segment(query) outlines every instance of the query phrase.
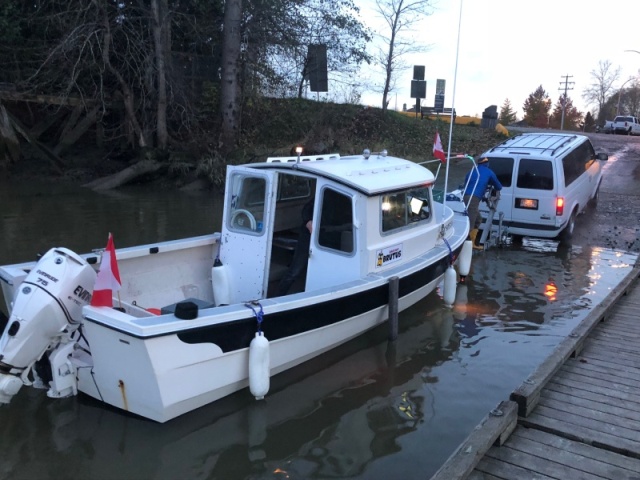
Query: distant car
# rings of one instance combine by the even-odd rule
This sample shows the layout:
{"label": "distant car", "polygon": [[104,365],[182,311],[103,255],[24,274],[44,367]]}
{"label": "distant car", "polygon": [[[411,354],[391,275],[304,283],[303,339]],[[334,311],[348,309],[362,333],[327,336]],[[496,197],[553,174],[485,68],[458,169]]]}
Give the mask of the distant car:
{"label": "distant car", "polygon": [[600,126],[596,126],[596,132],[598,133],[602,133],[609,134],[613,133],[613,122],[611,121],[605,121],[604,125]]}
{"label": "distant car", "polygon": [[636,117],[632,116],[616,116],[613,122],[612,126],[614,133],[622,133],[628,135],[640,135],[640,123]]}

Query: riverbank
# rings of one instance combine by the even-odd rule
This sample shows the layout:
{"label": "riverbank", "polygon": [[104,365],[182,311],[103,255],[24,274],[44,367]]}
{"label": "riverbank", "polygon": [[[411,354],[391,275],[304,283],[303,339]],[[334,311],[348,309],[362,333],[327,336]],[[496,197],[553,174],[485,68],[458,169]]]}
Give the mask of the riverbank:
{"label": "riverbank", "polygon": [[[296,146],[302,145],[308,153],[339,153],[344,155],[362,152],[366,148],[375,151],[386,149],[390,154],[418,161],[431,159],[435,132],[439,132],[445,150],[449,144],[449,123],[443,119],[413,118],[394,111],[383,112],[379,109],[354,105],[323,103],[297,99],[293,100],[273,100],[249,107],[243,112],[243,130],[237,148],[224,157],[208,146],[215,143],[215,135],[212,131],[209,145],[195,145],[185,143],[173,146],[166,152],[148,150],[130,154],[124,154],[113,149],[98,148],[85,140],[64,156],[62,168],[27,144],[22,147],[20,160],[10,165],[5,175],[12,181],[35,179],[83,185],[119,172],[143,160],[157,162],[159,168],[153,172],[137,176],[132,182],[140,184],[152,182],[164,187],[182,188],[190,184],[205,188],[223,184],[226,164],[240,164],[262,161],[269,156],[289,155]],[[484,129],[473,123],[462,125],[454,125],[450,151],[476,155],[503,140],[505,136],[491,129]]]}

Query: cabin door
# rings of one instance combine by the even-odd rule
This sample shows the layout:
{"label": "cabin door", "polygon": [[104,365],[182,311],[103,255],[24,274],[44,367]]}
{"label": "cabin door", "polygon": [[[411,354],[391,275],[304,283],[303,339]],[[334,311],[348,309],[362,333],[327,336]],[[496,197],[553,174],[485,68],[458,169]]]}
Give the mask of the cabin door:
{"label": "cabin door", "polygon": [[359,279],[361,274],[358,241],[358,230],[354,212],[356,199],[351,193],[338,190],[332,187],[326,186],[319,190],[319,202],[317,199],[313,225],[312,245],[310,249],[306,283],[308,290],[322,288]]}
{"label": "cabin door", "polygon": [[232,303],[244,302],[266,298],[268,275],[267,270],[270,262],[275,206],[275,190],[278,176],[277,172],[234,166],[228,168],[227,175],[220,252],[220,258],[227,271],[230,299]]}

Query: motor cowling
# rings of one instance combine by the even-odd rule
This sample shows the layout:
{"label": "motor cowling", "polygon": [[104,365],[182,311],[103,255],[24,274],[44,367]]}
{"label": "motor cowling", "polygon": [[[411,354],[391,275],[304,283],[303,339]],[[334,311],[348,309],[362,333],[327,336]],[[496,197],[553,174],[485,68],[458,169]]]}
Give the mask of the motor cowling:
{"label": "motor cowling", "polygon": [[[68,335],[68,330],[77,328],[82,319],[82,307],[89,304],[97,273],[83,258],[66,248],[55,248],[48,251],[36,264],[18,288],[8,322],[0,340],[0,403],[9,403],[10,399],[16,394],[33,364],[52,346]],[[15,379],[19,377],[23,379],[18,383]]]}

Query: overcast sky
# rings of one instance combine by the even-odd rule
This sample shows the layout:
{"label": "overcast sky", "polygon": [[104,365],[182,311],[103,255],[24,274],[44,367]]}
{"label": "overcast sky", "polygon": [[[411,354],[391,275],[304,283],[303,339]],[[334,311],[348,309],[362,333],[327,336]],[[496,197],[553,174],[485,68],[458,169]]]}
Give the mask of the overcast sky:
{"label": "overcast sky", "polygon": [[[489,105],[497,105],[498,111],[507,97],[520,119],[525,99],[541,85],[556,105],[567,75],[569,84],[568,94],[577,108],[584,113],[594,110],[594,106],[587,106],[581,97],[584,89],[593,82],[591,72],[598,69],[599,60],[608,60],[622,71],[615,86],[619,87],[631,76],[637,75],[640,68],[640,54],[624,50],[640,50],[640,0],[595,1],[591,0],[433,0],[432,14],[414,25],[411,35],[417,44],[424,46],[422,52],[406,58],[410,68],[400,75],[396,92],[391,95],[389,107],[401,109],[403,104],[414,105],[414,100],[409,96],[414,65],[425,65],[426,99],[421,101],[423,106],[433,106],[436,79],[446,79],[445,107],[455,106],[458,115],[480,115]],[[378,31],[385,31],[380,19],[373,9],[375,0],[353,0],[361,9],[363,23]],[[382,95],[372,89],[363,92],[362,103],[380,107]],[[457,77],[455,75],[459,23],[460,31]],[[381,79],[372,74],[370,80],[381,84]],[[369,67],[363,71],[363,79],[370,75]],[[454,99],[454,76],[456,80]]]}

